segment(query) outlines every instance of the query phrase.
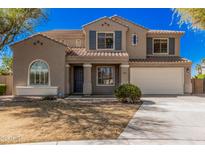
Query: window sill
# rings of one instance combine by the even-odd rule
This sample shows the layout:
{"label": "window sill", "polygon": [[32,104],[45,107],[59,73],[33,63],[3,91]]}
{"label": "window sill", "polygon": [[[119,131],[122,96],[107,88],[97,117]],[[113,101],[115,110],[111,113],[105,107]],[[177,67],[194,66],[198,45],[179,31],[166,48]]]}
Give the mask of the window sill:
{"label": "window sill", "polygon": [[95,86],[104,87],[114,87],[115,85],[116,84],[108,85],[104,85],[98,84]]}
{"label": "window sill", "polygon": [[149,54],[146,56],[175,56],[177,55],[164,54]]}
{"label": "window sill", "polygon": [[25,95],[23,96],[29,95],[27,96],[31,95],[29,96],[34,95],[40,96],[53,95],[57,95],[58,91],[58,87],[52,86],[16,86],[16,95]]}

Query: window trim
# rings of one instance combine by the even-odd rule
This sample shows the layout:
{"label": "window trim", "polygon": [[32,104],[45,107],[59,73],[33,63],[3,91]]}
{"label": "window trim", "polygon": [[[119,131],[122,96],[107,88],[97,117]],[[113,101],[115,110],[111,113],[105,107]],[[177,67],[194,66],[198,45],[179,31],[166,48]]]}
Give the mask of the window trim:
{"label": "window trim", "polygon": [[[152,45],[153,49],[152,47],[152,54],[155,55],[169,55],[169,38],[153,38]],[[165,53],[155,53],[154,50],[154,40],[157,40],[155,39],[166,40],[167,40],[167,52]]]}
{"label": "window trim", "polygon": [[[107,86],[105,87],[109,86],[111,87],[115,86],[115,66],[105,65],[101,65],[103,66],[96,66],[96,86]],[[108,85],[104,84],[99,84],[98,81],[98,68],[102,68],[100,67],[111,67],[113,71],[113,76],[112,74],[113,78],[113,84]]]}
{"label": "window trim", "polygon": [[[97,31],[96,34],[96,49],[99,50],[115,50],[115,32],[111,31]],[[98,48],[98,33],[112,33],[113,35],[113,48],[102,49]]]}
{"label": "window trim", "polygon": [[[51,86],[50,80],[51,82],[50,73],[50,67],[48,63],[44,60],[40,59],[36,59],[34,60],[29,64],[28,71],[28,75],[27,84],[28,86],[39,87],[47,87]],[[39,61],[46,63],[48,67],[48,85],[31,85],[30,82],[30,69],[32,64],[36,62]]]}
{"label": "window trim", "polygon": [[[133,33],[132,36],[131,40],[132,44],[132,46],[137,46],[138,42],[138,35]],[[134,40],[133,37],[136,36],[136,44],[134,44]]]}

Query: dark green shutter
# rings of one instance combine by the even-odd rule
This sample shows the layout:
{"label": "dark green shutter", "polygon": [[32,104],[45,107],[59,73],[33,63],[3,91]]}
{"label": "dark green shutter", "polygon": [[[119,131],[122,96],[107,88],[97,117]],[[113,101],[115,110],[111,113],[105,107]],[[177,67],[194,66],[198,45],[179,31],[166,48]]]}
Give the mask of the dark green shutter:
{"label": "dark green shutter", "polygon": [[96,31],[89,31],[89,49],[92,50],[96,50]]}
{"label": "dark green shutter", "polygon": [[153,51],[152,42],[153,39],[149,37],[147,39],[147,55],[152,55],[152,49]]}
{"label": "dark green shutter", "polygon": [[115,50],[122,50],[122,32],[120,31],[115,31]]}
{"label": "dark green shutter", "polygon": [[169,38],[169,54],[171,55],[175,55],[175,38]]}

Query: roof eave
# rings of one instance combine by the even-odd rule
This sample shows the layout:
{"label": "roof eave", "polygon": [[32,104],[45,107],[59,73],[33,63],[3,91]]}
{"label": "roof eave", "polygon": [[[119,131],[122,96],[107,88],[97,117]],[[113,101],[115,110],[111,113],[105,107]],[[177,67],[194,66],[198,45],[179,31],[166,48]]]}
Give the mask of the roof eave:
{"label": "roof eave", "polygon": [[178,35],[182,36],[186,33],[183,31],[179,31],[165,30],[150,30],[146,33],[149,34],[167,34]]}

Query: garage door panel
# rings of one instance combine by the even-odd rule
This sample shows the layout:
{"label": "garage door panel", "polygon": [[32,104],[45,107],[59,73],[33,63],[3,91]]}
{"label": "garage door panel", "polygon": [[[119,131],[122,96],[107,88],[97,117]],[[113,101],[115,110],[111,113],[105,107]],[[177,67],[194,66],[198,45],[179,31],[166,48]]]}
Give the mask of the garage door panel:
{"label": "garage door panel", "polygon": [[141,68],[135,67],[137,68],[131,68],[130,71],[130,82],[136,85],[141,89],[143,94],[183,94],[184,88],[183,89],[184,77],[184,69],[180,67],[178,68]]}

